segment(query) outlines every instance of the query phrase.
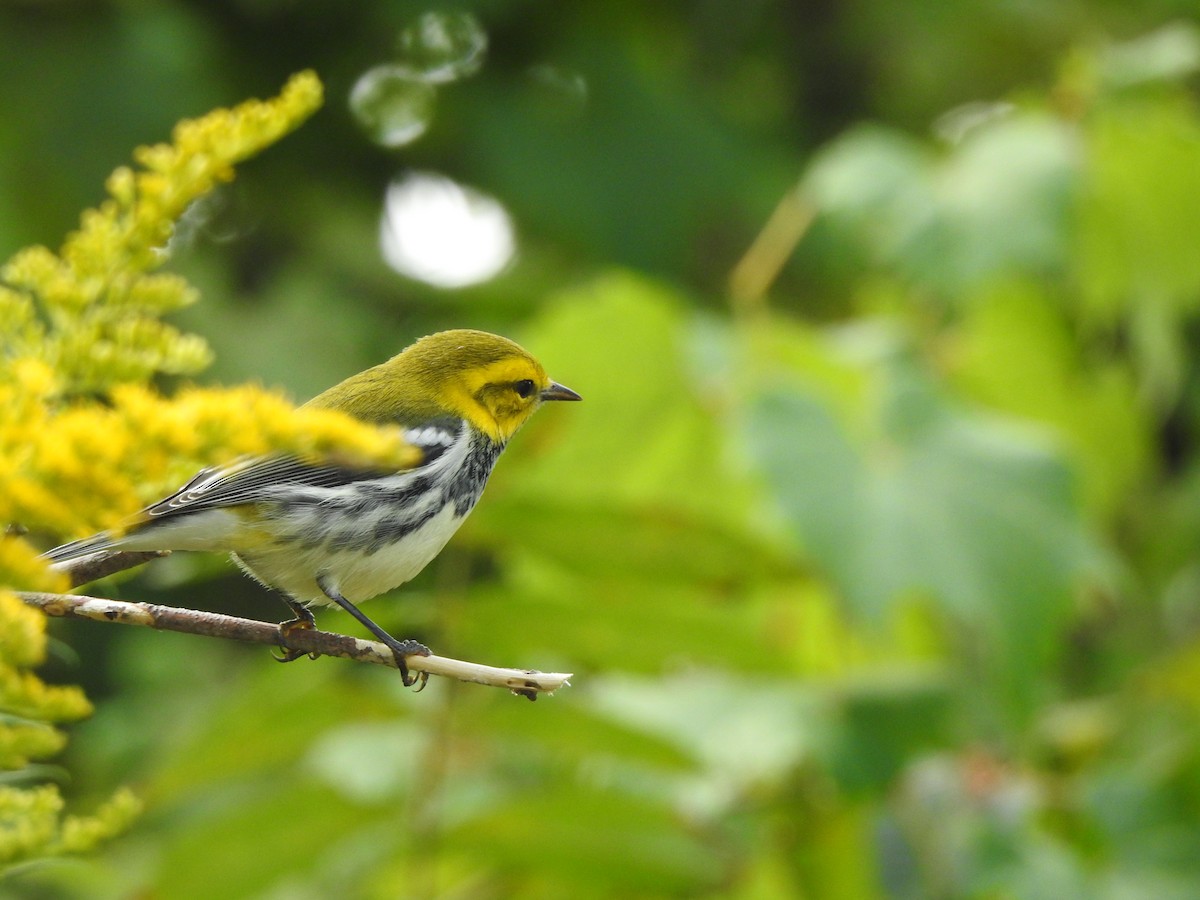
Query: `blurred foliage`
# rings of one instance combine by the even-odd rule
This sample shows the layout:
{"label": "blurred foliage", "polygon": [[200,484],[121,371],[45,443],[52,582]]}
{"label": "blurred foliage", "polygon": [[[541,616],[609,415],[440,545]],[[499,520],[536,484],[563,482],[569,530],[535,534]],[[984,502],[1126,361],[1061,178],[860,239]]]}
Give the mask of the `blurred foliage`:
{"label": "blurred foliage", "polygon": [[[5,6],[0,21],[14,51],[0,57],[0,248],[57,242],[130,148],[164,134],[178,118],[275,89],[288,73],[313,66],[329,88],[325,112],[185,214],[171,263],[204,297],[171,319],[213,347],[212,382],[265,381],[304,397],[441,327],[482,326],[517,337],[586,403],[544,413],[514,443],[464,531],[417,582],[370,609],[383,625],[465,659],[576,672],[574,687],[535,704],[440,681],[416,696],[382,673],[327,660],[274,667],[261,653],[190,637],[54,623],[66,646],[44,677],[84,682],[98,709],[71,737],[63,794],[87,802],[131,783],[148,809],[133,831],[87,861],[57,861],[10,877],[0,889],[37,896],[252,896],[1193,897],[1200,889],[1200,376],[1200,264],[1191,239],[1200,198],[1200,35],[1170,0],[1022,5],[999,3],[457,4],[440,20],[436,3],[298,4],[230,2]],[[498,197],[517,225],[520,254],[497,279],[450,292],[395,274],[378,251],[387,182],[426,169]],[[110,589],[130,598],[247,612],[264,594],[216,560],[175,556]]]}

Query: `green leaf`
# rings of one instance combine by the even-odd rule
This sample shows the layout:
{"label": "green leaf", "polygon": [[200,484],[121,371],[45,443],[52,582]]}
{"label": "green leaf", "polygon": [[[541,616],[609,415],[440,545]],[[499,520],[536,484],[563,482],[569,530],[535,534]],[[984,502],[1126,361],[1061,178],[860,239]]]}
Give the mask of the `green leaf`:
{"label": "green leaf", "polygon": [[[666,580],[623,570],[620,558],[610,563],[610,572],[573,570],[532,555],[508,560],[509,577],[501,590],[473,589],[454,633],[456,653],[539,668],[564,667],[586,680],[595,669],[660,673],[665,667],[686,664],[721,666],[743,671],[778,672],[790,668],[789,644],[774,639],[769,618],[748,611],[744,589],[734,581],[706,585],[686,580]],[[734,568],[729,577],[747,576]]]}
{"label": "green leaf", "polygon": [[1200,125],[1190,100],[1180,97],[1171,102],[1132,101],[1103,107],[1087,124],[1088,161],[1080,203],[1076,270],[1087,309],[1106,319],[1148,301],[1193,310],[1200,295],[1200,255],[1196,251],[1194,228],[1196,210],[1200,203]]}
{"label": "green leaf", "polygon": [[1190,21],[1175,21],[1133,39],[1104,48],[1098,59],[1100,71],[1106,83],[1114,87],[1126,87],[1157,81],[1175,81],[1195,73],[1200,67],[1200,30]]}
{"label": "green leaf", "polygon": [[500,543],[503,535],[519,530],[522,548],[580,572],[598,576],[618,572],[655,582],[668,581],[720,584],[776,577],[792,572],[795,568],[777,548],[767,545],[731,525],[679,508],[684,505],[603,503],[584,500],[554,504],[550,499],[496,498],[487,516],[470,533]]}
{"label": "green leaf", "polygon": [[1051,117],[1026,113],[1006,117],[971,130],[941,167],[935,188],[941,215],[939,241],[945,252],[915,257],[929,264],[916,274],[934,284],[943,284],[953,290],[1008,272],[1046,273],[1059,271],[1068,243],[1069,213],[1077,179],[1078,141],[1069,126]]}
{"label": "green leaf", "polygon": [[861,615],[880,621],[897,601],[914,593],[928,595],[954,616],[975,623],[992,649],[994,673],[1026,696],[1032,680],[1056,655],[1075,583],[1095,560],[1079,519],[1070,473],[1058,456],[1030,435],[954,409],[910,363],[893,360],[872,430],[851,434],[829,407],[797,390],[767,389],[753,397],[748,416],[748,440],[782,509],[802,539],[808,552]]}
{"label": "green leaf", "polygon": [[587,897],[692,895],[717,888],[725,873],[725,861],[673,809],[649,799],[565,779],[531,786],[514,794],[507,804],[443,834],[456,853],[467,854],[473,865],[511,874],[517,884],[554,886],[545,896],[583,896]]}
{"label": "green leaf", "polygon": [[190,815],[176,820],[162,837],[156,856],[155,890],[179,899],[211,897],[215,878],[229,896],[260,896],[272,890],[294,897],[297,885],[316,885],[319,896],[328,871],[339,872],[341,890],[356,887],[368,872],[344,872],[339,860],[368,839],[394,851],[396,826],[368,835],[366,826],[381,815],[377,809],[368,814],[363,808],[346,802],[330,789],[284,777],[281,771],[273,777],[225,787],[211,788],[207,808],[189,810]]}
{"label": "green leaf", "polygon": [[590,703],[615,721],[634,726],[675,743],[690,754],[724,786],[745,789],[779,782],[828,743],[831,731],[829,705],[816,690],[789,679],[741,678],[708,672],[695,671],[656,681],[627,677],[607,677],[592,686]]}
{"label": "green leaf", "polygon": [[[660,284],[626,273],[612,273],[557,298],[536,329],[523,336],[523,343],[534,350],[552,376],[583,394],[583,404],[541,411],[531,429],[536,433],[514,442],[514,457],[536,454],[536,462],[504,473],[508,460],[502,462],[496,478],[511,495],[560,507],[575,502],[688,512],[725,526],[754,527],[752,493],[744,476],[740,477],[728,459],[719,397],[690,370],[686,341],[690,319],[683,313],[685,299]],[[487,515],[488,502],[475,513]]]}
{"label": "green leaf", "polygon": [[852,683],[840,693],[836,734],[825,752],[826,765],[849,794],[884,793],[907,765],[922,754],[953,745],[954,706],[948,682],[930,672],[910,667],[882,671],[873,675],[870,680]]}
{"label": "green leaf", "polygon": [[954,338],[955,378],[972,396],[1005,413],[1044,423],[1056,432],[1079,470],[1082,497],[1087,508],[1105,518],[1116,513],[1132,488],[1149,474],[1154,424],[1128,364],[1096,354],[1085,355],[1076,343],[1068,318],[1045,291],[1032,285],[1010,283],[996,286],[971,300]]}
{"label": "green leaf", "polygon": [[1075,138],[1064,124],[1044,116],[1023,113],[989,121],[973,129],[941,160],[920,144],[900,134],[875,127],[857,129],[820,152],[806,176],[805,187],[821,211],[857,231],[881,264],[942,292],[953,293],[999,274],[1015,272],[1042,273],[1059,269],[1067,244],[1070,202],[1077,175]]}
{"label": "green leaf", "polygon": [[663,779],[697,772],[696,758],[668,737],[611,716],[594,705],[589,676],[580,678],[580,683],[532,705],[527,703],[496,703],[494,697],[478,692],[464,693],[456,699],[470,712],[470,730],[463,729],[465,739],[475,743],[483,734],[497,753],[527,763],[535,759],[548,768],[560,765],[569,770],[579,766],[636,769]]}

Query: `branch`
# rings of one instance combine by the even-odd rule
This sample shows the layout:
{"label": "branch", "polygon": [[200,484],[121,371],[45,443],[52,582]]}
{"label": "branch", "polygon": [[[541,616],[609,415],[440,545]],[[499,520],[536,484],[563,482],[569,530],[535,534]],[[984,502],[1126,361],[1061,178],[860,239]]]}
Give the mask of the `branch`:
{"label": "branch", "polygon": [[[54,617],[90,619],[262,644],[313,654],[331,656],[396,667],[395,656],[382,644],[324,631],[295,629],[285,633],[274,624],[208,612],[153,604],[128,602],[77,595],[33,592],[21,592],[17,595],[26,603]],[[504,688],[534,701],[539,692],[551,693],[567,684],[571,674],[494,667],[432,655],[427,657],[412,655],[405,659],[408,670]]]}

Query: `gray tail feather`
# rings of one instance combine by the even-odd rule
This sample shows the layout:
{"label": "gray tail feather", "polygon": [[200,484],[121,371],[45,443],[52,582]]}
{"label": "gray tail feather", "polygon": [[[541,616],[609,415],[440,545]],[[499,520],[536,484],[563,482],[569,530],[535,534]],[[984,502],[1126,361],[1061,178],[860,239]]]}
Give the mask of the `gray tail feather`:
{"label": "gray tail feather", "polygon": [[64,544],[45,552],[42,556],[54,563],[62,563],[78,559],[99,552],[115,548],[117,543],[109,533],[103,532],[92,536]]}

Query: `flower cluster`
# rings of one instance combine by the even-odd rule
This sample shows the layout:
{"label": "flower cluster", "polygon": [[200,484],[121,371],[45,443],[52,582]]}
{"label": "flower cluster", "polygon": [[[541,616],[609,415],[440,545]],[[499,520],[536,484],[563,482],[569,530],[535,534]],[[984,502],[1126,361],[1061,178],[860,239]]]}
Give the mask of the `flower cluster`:
{"label": "flower cluster", "polygon": [[6,335],[0,361],[6,369],[15,361],[36,357],[54,370],[60,391],[67,393],[103,392],[115,384],[143,380],[158,372],[184,374],[197,371],[209,362],[209,349],[200,337],[183,334],[160,320],[162,315],[194,302],[197,294],[178,276],[154,272],[166,259],[167,245],[177,221],[192,202],[233,177],[233,166],[281,138],[307,118],[321,103],[322,85],[312,72],[294,76],[278,98],[267,101],[251,100],[229,110],[221,109],[175,126],[172,143],[139,148],[135,156],[142,169],[118,168],[107,181],[108,200],[82,215],[79,229],[68,236],[59,254],[40,246],[19,251],[0,270],[0,333]]}
{"label": "flower cluster", "polygon": [[248,102],[177,125],[171,143],[139,148],[135,157],[140,169],[120,168],[108,179],[108,199],[84,216],[57,254],[41,246],[18,251],[0,270],[0,477],[0,611],[0,771],[6,771],[0,791],[0,866],[49,855],[85,850],[125,827],[138,808],[132,795],[120,791],[90,816],[63,815],[63,801],[55,786],[21,787],[31,763],[59,752],[65,739],[57,725],[86,716],[91,708],[78,688],[45,685],[30,671],[44,660],[46,636],[43,615],[23,604],[13,590],[64,591],[66,579],[49,571],[24,533],[46,539],[76,536],[113,525],[202,467],[243,455],[274,451],[401,467],[412,464],[418,452],[400,438],[327,410],[296,410],[279,396],[259,388],[187,389],[166,398],[149,386],[154,375],[194,373],[210,360],[205,342],[162,321],[162,316],[197,300],[196,292],[180,277],[155,271],[166,259],[175,224],[191,203],[233,176],[233,166],[273,143],[298,125],[320,105],[322,88],[314,73],[300,73],[273,100]]}

